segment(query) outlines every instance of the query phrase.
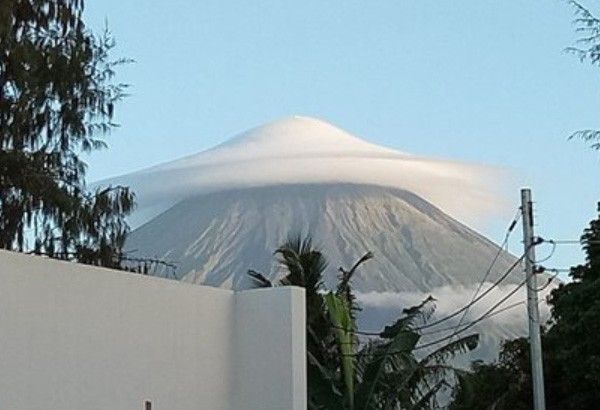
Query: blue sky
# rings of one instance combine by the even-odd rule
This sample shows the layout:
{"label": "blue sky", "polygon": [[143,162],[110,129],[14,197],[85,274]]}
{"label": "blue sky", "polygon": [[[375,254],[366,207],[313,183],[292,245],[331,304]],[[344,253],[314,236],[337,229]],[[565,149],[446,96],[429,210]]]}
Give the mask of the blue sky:
{"label": "blue sky", "polygon": [[[594,214],[600,196],[600,155],[579,141],[566,141],[572,131],[583,128],[600,128],[600,70],[562,51],[576,41],[571,8],[562,0],[492,0],[356,1],[173,1],[107,0],[86,3],[86,19],[92,28],[99,31],[106,20],[118,43],[114,56],[132,57],[137,62],[121,68],[118,80],[132,84],[131,95],[115,109],[120,126],[109,138],[110,150],[94,154],[88,159],[90,181],[113,176],[204,150],[248,128],[296,113],[321,118],[375,143],[418,154],[490,164],[506,168],[512,173],[514,186],[531,186],[536,201],[537,233],[547,238],[576,239]],[[564,245],[546,265],[564,268],[583,259],[578,247]],[[509,221],[492,221],[483,233],[498,243]],[[518,254],[520,231],[511,240],[511,249]],[[520,193],[515,189],[513,200],[517,208]],[[600,4],[591,0],[587,3],[600,11]]]}

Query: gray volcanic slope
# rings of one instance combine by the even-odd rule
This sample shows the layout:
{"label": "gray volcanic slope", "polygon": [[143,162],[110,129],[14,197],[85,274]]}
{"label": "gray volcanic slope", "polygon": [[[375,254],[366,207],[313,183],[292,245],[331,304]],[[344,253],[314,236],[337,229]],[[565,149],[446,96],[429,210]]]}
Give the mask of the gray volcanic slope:
{"label": "gray volcanic slope", "polygon": [[[498,250],[496,245],[414,194],[401,189],[369,185],[336,183],[332,184],[302,184],[244,188],[199,195],[183,200],[131,233],[126,249],[137,249],[135,256],[156,257],[177,263],[177,277],[191,282],[237,289],[249,287],[251,282],[246,273],[248,269],[263,271],[273,278],[280,274],[272,253],[292,233],[310,233],[315,243],[323,250],[331,264],[325,284],[333,286],[338,266],[350,267],[365,251],[372,251],[375,256],[355,277],[354,284],[357,291],[428,291],[433,288],[448,285],[472,285],[478,282]],[[514,262],[514,256],[502,253],[488,281],[494,280]],[[517,270],[505,283],[518,283],[520,278]],[[166,271],[159,271],[157,275],[166,275]]]}

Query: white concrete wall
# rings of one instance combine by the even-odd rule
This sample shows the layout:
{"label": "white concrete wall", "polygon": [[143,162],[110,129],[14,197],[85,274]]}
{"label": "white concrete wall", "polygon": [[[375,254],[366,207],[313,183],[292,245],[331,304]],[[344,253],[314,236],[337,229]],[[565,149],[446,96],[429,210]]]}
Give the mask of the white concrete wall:
{"label": "white concrete wall", "polygon": [[153,410],[206,409],[306,409],[304,321],[304,296],[302,288],[265,289],[235,293],[223,290],[13,253],[0,251],[0,409],[22,410],[51,409],[143,409],[145,400],[151,400]]}
{"label": "white concrete wall", "polygon": [[[303,293],[297,292],[295,288],[283,287],[279,288],[267,288],[240,292],[236,294],[234,317],[235,323],[235,346],[234,372],[236,377],[234,385],[238,387],[236,408],[249,410],[282,409],[305,410],[306,404],[305,302]],[[264,379],[258,375],[277,374],[281,379]],[[290,396],[294,405],[289,408]],[[270,303],[263,303],[268,295]],[[284,392],[276,392],[277,389],[284,389]],[[290,326],[290,319],[295,322]],[[254,358],[265,358],[258,361]]]}

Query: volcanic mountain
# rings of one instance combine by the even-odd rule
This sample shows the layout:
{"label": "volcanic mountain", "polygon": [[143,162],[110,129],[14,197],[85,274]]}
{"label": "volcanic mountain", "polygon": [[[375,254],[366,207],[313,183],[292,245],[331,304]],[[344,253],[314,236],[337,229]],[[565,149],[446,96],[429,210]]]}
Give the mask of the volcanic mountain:
{"label": "volcanic mountain", "polygon": [[[235,288],[251,286],[246,271],[251,268],[265,272],[273,278],[279,274],[272,252],[291,234],[310,234],[332,263],[327,283],[334,284],[337,266],[348,266],[368,250],[376,256],[354,279],[358,291],[426,291],[439,286],[468,286],[478,282],[498,250],[497,246],[449,215],[465,220],[474,220],[473,215],[495,211],[498,201],[488,187],[495,174],[487,167],[416,156],[371,144],[323,121],[304,117],[290,117],[247,131],[210,150],[108,181],[132,186],[137,195],[140,206],[132,221],[137,227],[128,238],[127,249],[135,249],[137,255],[172,261],[179,267],[174,276],[198,283]],[[513,257],[503,252],[490,279],[494,278],[512,263]],[[159,270],[158,275],[168,275],[168,270]]]}
{"label": "volcanic mountain", "polygon": [[[405,307],[417,304],[430,294],[438,299],[436,316],[441,317],[467,304],[500,248],[466,225],[477,225],[481,216],[497,215],[503,206],[500,196],[489,187],[497,187],[503,176],[490,167],[417,156],[372,144],[321,120],[303,117],[290,117],[249,130],[209,150],[100,183],[130,185],[136,193],[139,206],[130,221],[134,227],[125,246],[134,256],[156,258],[177,264],[176,272],[159,268],[154,274],[201,284],[239,289],[254,285],[246,272],[252,268],[274,278],[282,274],[272,252],[291,235],[309,234],[331,262],[325,277],[326,286],[334,286],[339,266],[349,267],[368,250],[375,257],[360,268],[352,281],[363,309],[359,317],[359,326],[364,330],[377,330],[399,316]],[[526,313],[521,303],[525,295],[523,289],[503,305],[520,306],[520,311],[512,309],[474,327],[471,331],[481,331],[482,343],[476,354],[466,358],[494,359],[501,339],[525,334]],[[483,300],[471,308],[465,321],[478,317],[522,281],[522,269],[517,269]],[[516,258],[505,252],[501,252],[486,281],[492,282],[512,265]]]}
{"label": "volcanic mountain", "polygon": [[[444,285],[471,285],[479,279],[498,250],[497,246],[445,214],[429,203],[406,190],[372,185],[336,183],[332,184],[296,184],[233,189],[194,196],[183,200],[134,231],[127,245],[141,254],[157,256],[178,263],[180,275],[188,273],[186,279],[198,283],[239,289],[250,286],[246,272],[250,267],[277,276],[277,264],[273,262],[273,251],[291,234],[310,234],[332,263],[349,266],[367,251],[372,251],[376,257],[354,279],[355,288],[362,291],[425,291]],[[512,263],[513,258],[505,253],[497,264],[498,272]],[[336,270],[334,265],[327,282],[333,287]]]}

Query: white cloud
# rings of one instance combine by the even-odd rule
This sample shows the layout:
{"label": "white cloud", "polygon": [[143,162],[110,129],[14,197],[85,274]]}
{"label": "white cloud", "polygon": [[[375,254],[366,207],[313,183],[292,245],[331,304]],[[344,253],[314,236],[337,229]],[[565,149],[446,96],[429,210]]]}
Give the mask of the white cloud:
{"label": "white cloud", "polygon": [[[430,295],[436,299],[435,304],[436,308],[435,313],[430,322],[443,318],[457,311],[470,302],[478,285],[467,287],[445,286],[432,289],[431,292],[375,292],[357,293],[357,300],[364,309],[359,318],[359,326],[362,330],[373,331],[381,330],[384,325],[389,324],[402,315],[402,309],[418,304]],[[483,321],[470,332],[479,332],[484,344],[497,346],[502,339],[510,338],[527,335],[527,317],[526,303],[502,312]],[[462,323],[466,324],[478,318],[487,312],[494,304],[514,290],[517,285],[503,285],[495,288],[470,308]],[[550,316],[549,309],[545,298],[556,285],[553,283],[539,293],[539,304],[541,323],[546,323]],[[435,339],[451,333],[463,314],[462,313],[453,318],[427,330],[451,329],[435,335]],[[526,287],[524,286],[494,310],[500,310],[504,307],[526,300]],[[484,283],[482,291],[487,290],[493,283]],[[490,350],[483,355],[486,359],[490,359]],[[540,283],[537,287],[542,287],[545,283]]]}
{"label": "white cloud", "polygon": [[309,183],[344,183],[372,184],[405,189],[422,197],[459,220],[479,228],[488,216],[504,215],[508,205],[503,198],[502,184],[507,180],[507,173],[492,167],[417,156],[375,145],[355,137],[325,122],[311,118],[293,117],[262,126],[241,134],[227,142],[207,151],[100,183],[124,184],[131,186],[137,195],[139,208],[132,222],[134,226],[141,224],[181,200],[194,195],[237,188],[282,184]]}

